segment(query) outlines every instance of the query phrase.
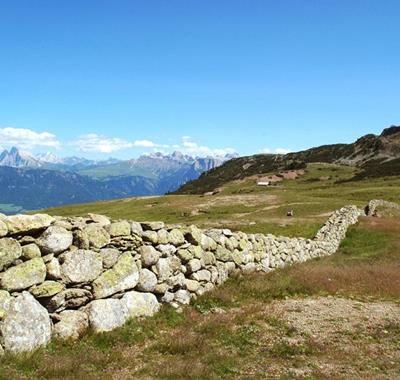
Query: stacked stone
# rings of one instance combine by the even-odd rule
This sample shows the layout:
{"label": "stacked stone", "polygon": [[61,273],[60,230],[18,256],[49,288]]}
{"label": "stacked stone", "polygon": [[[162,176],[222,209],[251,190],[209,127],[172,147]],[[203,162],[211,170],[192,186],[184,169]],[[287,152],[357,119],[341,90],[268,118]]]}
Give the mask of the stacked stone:
{"label": "stacked stone", "polygon": [[223,229],[201,230],[195,226],[168,226],[161,222],[151,222],[113,221],[102,215],[90,214],[86,217],[67,218],[53,217],[43,214],[30,215],[0,216],[0,352],[4,349],[11,352],[30,351],[49,342],[52,337],[64,339],[77,339],[89,329],[98,332],[109,331],[124,324],[130,318],[149,316],[157,312],[163,302],[178,308],[222,283],[233,273],[251,273],[255,271],[266,271],[334,253],[345,235],[348,226],[356,222],[361,211],[354,206],[347,206],[335,212],[316,235],[315,239],[276,237],[272,235],[250,234]]}
{"label": "stacked stone", "polygon": [[400,205],[397,204],[393,202],[389,202],[384,200],[374,199],[376,200],[371,200],[368,204],[365,209],[365,215],[370,216],[374,215],[377,208],[378,207],[392,208],[393,209],[400,210]]}

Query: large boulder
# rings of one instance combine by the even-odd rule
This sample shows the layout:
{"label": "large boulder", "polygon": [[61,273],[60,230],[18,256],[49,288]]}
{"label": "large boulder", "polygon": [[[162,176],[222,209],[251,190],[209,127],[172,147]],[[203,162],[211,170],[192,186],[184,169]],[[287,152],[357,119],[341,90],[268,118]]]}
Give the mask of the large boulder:
{"label": "large boulder", "polygon": [[90,224],[83,229],[84,233],[86,233],[90,248],[91,247],[98,248],[102,248],[108,244],[110,243],[110,235],[101,225],[95,224]]}
{"label": "large boulder", "polygon": [[49,315],[45,308],[28,292],[23,292],[22,294],[11,301],[10,306],[6,314],[4,319],[0,325],[1,342],[5,350],[15,353],[21,352],[32,351],[48,343],[51,338],[51,323]]}
{"label": "large boulder", "polygon": [[128,252],[122,254],[115,265],[110,269],[105,272],[93,282],[93,293],[95,298],[104,298],[121,291],[134,288],[138,282],[139,278],[139,270],[134,259],[130,253]]}
{"label": "large boulder", "polygon": [[0,271],[9,266],[17,259],[21,256],[22,252],[21,246],[17,240],[10,238],[2,238],[0,241]]}
{"label": "large boulder", "polygon": [[60,321],[54,325],[53,330],[53,336],[58,339],[65,340],[77,340],[84,335],[87,330],[89,326],[88,317],[86,313],[82,311],[76,310],[65,310],[59,314]]}
{"label": "large boulder", "polygon": [[68,252],[64,256],[64,261],[61,267],[61,276],[64,282],[68,284],[85,283],[95,280],[102,272],[102,259],[99,253],[89,250],[77,250]]}
{"label": "large boulder", "polygon": [[57,254],[65,251],[72,245],[73,241],[73,236],[71,232],[64,228],[59,226],[50,226],[40,237],[37,241],[38,245],[43,253],[52,253]]}
{"label": "large boulder", "polygon": [[10,268],[5,271],[1,277],[0,282],[2,288],[12,292],[13,291],[19,291],[30,287],[34,285],[42,283],[45,279],[46,275],[46,267],[43,260],[40,258],[36,258],[25,262],[21,264]]}
{"label": "large boulder", "polygon": [[16,215],[8,216],[4,221],[7,225],[9,234],[27,233],[28,232],[43,229],[49,227],[56,219],[46,214],[36,214],[34,215]]}
{"label": "large boulder", "polygon": [[128,310],[129,317],[134,317],[151,316],[159,310],[160,306],[155,295],[151,293],[144,293],[133,291],[127,293],[122,297],[121,302]]}
{"label": "large boulder", "polygon": [[92,301],[87,307],[86,311],[88,315],[89,321],[90,326],[95,333],[99,333],[109,331],[121,326],[125,323],[129,316],[128,310],[125,304],[121,300],[117,299],[101,299]]}

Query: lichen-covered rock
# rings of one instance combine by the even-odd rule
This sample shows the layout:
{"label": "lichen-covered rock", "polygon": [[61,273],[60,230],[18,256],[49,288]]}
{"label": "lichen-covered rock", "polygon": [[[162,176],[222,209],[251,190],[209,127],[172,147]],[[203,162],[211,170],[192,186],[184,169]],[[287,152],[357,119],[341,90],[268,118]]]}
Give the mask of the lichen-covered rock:
{"label": "lichen-covered rock", "polygon": [[62,227],[56,226],[49,226],[46,230],[40,237],[37,241],[37,243],[43,253],[52,253],[57,254],[65,251],[72,245],[73,241],[73,236],[71,232]]}
{"label": "lichen-covered rock", "polygon": [[162,257],[165,257],[173,255],[177,250],[177,249],[174,245],[170,244],[160,244],[155,248],[161,253]]}
{"label": "lichen-covered rock", "polygon": [[128,252],[122,254],[115,265],[110,269],[106,271],[93,282],[93,292],[95,299],[104,298],[121,291],[134,288],[139,280],[139,270],[134,259],[130,253]]}
{"label": "lichen-covered rock", "polygon": [[144,293],[133,291],[127,293],[123,296],[121,300],[122,304],[124,304],[128,311],[129,317],[134,318],[134,317],[151,316],[159,310],[160,306],[155,295],[151,293]]}
{"label": "lichen-covered rock", "polygon": [[103,215],[91,213],[89,213],[88,216],[90,219],[92,221],[98,225],[103,227],[108,225],[111,223],[109,218]]}
{"label": "lichen-covered rock", "polygon": [[158,244],[168,244],[170,239],[169,232],[167,230],[163,229],[157,231],[158,239],[157,238]]}
{"label": "lichen-covered rock", "polygon": [[203,253],[202,257],[203,261],[206,266],[213,265],[216,263],[216,259],[214,254],[211,252],[207,251]]}
{"label": "lichen-covered rock", "polygon": [[3,237],[7,235],[8,233],[8,228],[6,223],[2,220],[0,220],[0,237]]}
{"label": "lichen-covered rock", "polygon": [[193,225],[189,226],[185,236],[189,243],[196,245],[201,245],[202,233],[202,232],[197,226]]}
{"label": "lichen-covered rock", "polygon": [[111,237],[123,236],[127,236],[131,234],[131,225],[126,221],[122,221],[118,222],[115,222],[110,224],[106,227]]}
{"label": "lichen-covered rock", "polygon": [[132,220],[130,227],[131,225],[131,233],[134,234],[141,236],[143,229],[140,223],[133,221]]}
{"label": "lichen-covered rock", "polygon": [[165,226],[166,225],[162,222],[142,222],[141,225],[144,231],[145,229],[145,231],[149,230],[153,231],[157,231],[164,228]]}
{"label": "lichen-covered rock", "polygon": [[28,292],[23,292],[22,294],[11,301],[10,306],[0,326],[0,334],[2,338],[2,343],[5,350],[15,353],[31,351],[48,343],[51,338],[51,323],[49,315],[44,307]]}
{"label": "lichen-covered rock", "polygon": [[169,258],[160,258],[156,264],[152,267],[152,271],[156,274],[159,280],[160,281],[164,281],[169,278],[172,274],[172,267],[171,269]]}
{"label": "lichen-covered rock", "polygon": [[64,285],[59,282],[55,281],[46,281],[41,284],[33,287],[29,290],[31,294],[37,298],[51,297],[61,292],[65,288]]}
{"label": "lichen-covered rock", "polygon": [[215,253],[215,256],[217,260],[223,261],[225,262],[230,260],[232,255],[232,254],[229,250],[224,247],[220,245],[219,244]]}
{"label": "lichen-covered rock", "polygon": [[183,263],[185,263],[189,261],[194,258],[194,256],[193,252],[192,252],[187,249],[179,249],[177,252],[178,257],[180,258]]}
{"label": "lichen-covered rock", "polygon": [[106,269],[110,269],[117,261],[120,255],[120,251],[116,249],[110,248],[104,248],[100,250],[101,259],[102,257],[103,267]]}
{"label": "lichen-covered rock", "polygon": [[190,292],[195,292],[199,289],[200,285],[200,283],[198,281],[189,279],[185,279],[185,285],[186,289]]}
{"label": "lichen-covered rock", "polygon": [[16,260],[20,257],[22,253],[22,249],[18,241],[12,238],[2,238],[0,241],[0,271],[12,264]]}
{"label": "lichen-covered rock", "polygon": [[53,257],[50,261],[46,263],[47,274],[47,278],[51,280],[57,280],[61,279],[61,267],[59,262],[58,259]]}
{"label": "lichen-covered rock", "polygon": [[125,304],[118,299],[101,299],[93,301],[88,305],[86,311],[88,316],[90,328],[96,333],[106,332],[114,329],[123,325],[129,317],[129,313],[127,308]]}
{"label": "lichen-covered rock", "polygon": [[174,300],[180,304],[186,305],[190,303],[190,298],[191,300],[190,293],[188,290],[184,290],[182,289],[177,291],[174,294]]}
{"label": "lichen-covered rock", "polygon": [[22,258],[25,260],[33,259],[34,258],[41,257],[41,252],[38,246],[34,243],[32,243],[22,246]]}
{"label": "lichen-covered rock", "polygon": [[67,284],[87,283],[96,279],[102,271],[102,260],[100,254],[90,250],[74,250],[66,253],[63,257],[64,261],[61,267],[61,279]]}
{"label": "lichen-covered rock", "polygon": [[13,267],[7,269],[1,277],[0,281],[2,288],[12,292],[13,291],[19,291],[30,287],[34,285],[42,283],[45,279],[46,273],[46,266],[41,258],[35,258]]}
{"label": "lichen-covered rock", "polygon": [[3,319],[10,306],[10,301],[11,303],[12,298],[8,291],[4,290],[0,290],[0,320]]}
{"label": "lichen-covered rock", "polygon": [[192,274],[192,278],[197,281],[209,282],[211,279],[211,274],[209,270],[203,269]]}
{"label": "lichen-covered rock", "polygon": [[201,246],[204,251],[214,251],[217,247],[217,243],[210,237],[202,233],[201,238]]}
{"label": "lichen-covered rock", "polygon": [[157,278],[155,274],[151,271],[145,268],[140,271],[139,280],[139,281],[136,287],[139,290],[145,292],[152,292],[157,284]]}
{"label": "lichen-covered rock", "polygon": [[144,231],[141,236],[142,236],[142,238],[145,242],[149,242],[155,245],[156,244],[158,243],[158,235],[156,231],[148,230],[149,231]]}
{"label": "lichen-covered rock", "polygon": [[198,259],[193,259],[189,261],[186,266],[188,270],[189,273],[192,273],[197,271],[201,269],[202,265],[201,261]]}
{"label": "lichen-covered rock", "polygon": [[172,229],[169,233],[169,242],[175,246],[179,246],[185,243],[185,239],[183,233],[178,229]]}
{"label": "lichen-covered rock", "polygon": [[85,312],[77,310],[65,310],[59,314],[60,321],[54,325],[53,330],[53,336],[58,339],[65,340],[70,340],[74,341],[82,337],[87,330],[89,326],[88,316]]}
{"label": "lichen-covered rock", "polygon": [[80,249],[89,249],[90,247],[90,243],[88,233],[84,230],[75,230],[73,233],[73,244]]}
{"label": "lichen-covered rock", "polygon": [[46,306],[50,312],[61,311],[67,308],[77,308],[86,304],[93,298],[91,292],[87,290],[83,289],[73,288],[69,288],[71,289],[66,289],[57,294],[50,299]]}
{"label": "lichen-covered rock", "polygon": [[12,235],[20,233],[25,233],[46,228],[50,226],[56,219],[46,214],[36,214],[34,215],[15,215],[9,216],[3,220],[7,225],[8,229],[8,233]]}
{"label": "lichen-covered rock", "polygon": [[89,246],[95,248],[102,248],[108,244],[110,243],[110,236],[108,232],[100,225],[94,224],[90,224],[83,229],[83,230],[86,234],[89,242]]}
{"label": "lichen-covered rock", "polygon": [[144,267],[151,267],[151,266],[156,264],[158,261],[160,257],[160,253],[152,246],[141,246],[138,251],[139,251],[140,256],[143,268]]}

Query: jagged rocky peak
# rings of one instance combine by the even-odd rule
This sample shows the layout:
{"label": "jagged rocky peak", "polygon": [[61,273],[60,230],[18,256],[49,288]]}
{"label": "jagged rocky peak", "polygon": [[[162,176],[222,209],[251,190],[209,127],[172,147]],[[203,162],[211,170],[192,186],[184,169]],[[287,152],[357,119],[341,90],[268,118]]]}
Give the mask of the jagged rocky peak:
{"label": "jagged rocky peak", "polygon": [[392,126],[385,129],[383,131],[381,134],[381,137],[385,137],[390,136],[397,134],[400,136],[400,126],[398,126],[392,125]]}
{"label": "jagged rocky peak", "polygon": [[1,153],[0,158],[0,166],[23,167],[40,167],[41,165],[39,160],[29,153],[21,150],[13,146],[9,151],[5,150]]}

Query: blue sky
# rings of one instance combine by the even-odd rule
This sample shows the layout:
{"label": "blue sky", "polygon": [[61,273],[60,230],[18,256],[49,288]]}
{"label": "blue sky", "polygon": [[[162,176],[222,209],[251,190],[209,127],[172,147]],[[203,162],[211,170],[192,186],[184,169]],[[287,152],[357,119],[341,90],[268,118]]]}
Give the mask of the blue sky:
{"label": "blue sky", "polygon": [[16,145],[34,152],[51,150],[61,155],[76,154],[91,157],[134,157],[144,152],[180,149],[190,153],[224,153],[232,149],[243,155],[279,149],[297,150],[328,143],[349,142],[366,133],[378,133],[390,124],[400,124],[400,31],[398,25],[400,0],[380,0],[272,0],[167,0],[161,1],[55,0],[0,0],[0,147]]}

